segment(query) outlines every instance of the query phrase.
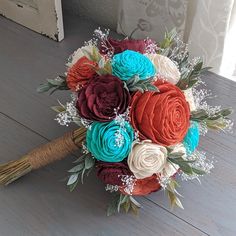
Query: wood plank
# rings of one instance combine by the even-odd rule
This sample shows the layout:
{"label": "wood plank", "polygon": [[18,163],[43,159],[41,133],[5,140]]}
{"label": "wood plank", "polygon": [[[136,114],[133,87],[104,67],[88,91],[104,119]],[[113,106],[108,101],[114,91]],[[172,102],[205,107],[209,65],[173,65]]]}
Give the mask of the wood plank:
{"label": "wood plank", "polygon": [[[67,98],[66,93],[58,93],[50,97],[44,95],[40,95],[35,92],[35,88],[48,77],[49,78],[55,77],[59,72],[63,73],[64,69],[64,63],[69,54],[74,51],[77,47],[81,46],[83,41],[91,38],[92,32],[97,26],[90,22],[78,21],[72,18],[65,19],[66,40],[58,44],[38,35],[0,17],[0,32],[1,38],[0,51],[1,51],[0,62],[1,75],[0,98],[1,103],[0,110],[10,116],[49,139],[54,138],[69,129],[58,126],[54,120],[54,112],[50,111],[49,106],[55,104],[58,97],[63,101]],[[185,196],[184,203],[186,208],[184,212],[178,210],[173,213],[179,217],[186,221],[190,221],[192,225],[214,235],[220,235],[222,230],[228,235],[236,230],[232,222],[235,212],[228,213],[228,208],[222,208],[224,200],[227,200],[228,207],[235,191],[233,184],[227,188],[223,183],[235,183],[235,176],[228,176],[233,167],[226,163],[235,164],[232,158],[232,147],[228,146],[227,158],[224,149],[220,149],[217,144],[215,149],[214,145],[207,147],[207,140],[210,134],[201,142],[206,144],[203,148],[212,151],[217,150],[224,154],[225,160],[221,157],[213,174],[200,186],[196,184],[182,183],[183,187],[182,192]],[[213,91],[220,90],[220,97],[214,101],[220,104],[235,106],[235,94],[228,99],[228,95],[234,85],[229,80],[215,79],[209,77],[210,86]],[[162,192],[151,195],[150,199],[156,203],[168,209],[168,205]],[[233,145],[233,136],[229,136],[229,141],[225,140],[226,135],[213,135],[212,138],[220,137],[218,139],[228,145]],[[214,203],[219,199],[221,203],[219,210],[221,212],[220,216],[216,216],[217,212],[213,211],[209,203]],[[218,172],[219,166],[225,166],[226,171],[222,171]],[[216,201],[207,201],[209,195]],[[229,216],[231,217],[226,223],[224,219]],[[207,189],[208,184],[211,184],[211,188]],[[210,140],[208,145],[212,145]],[[218,198],[213,198],[216,194]]]}
{"label": "wood plank", "polygon": [[[85,180],[85,184],[80,186],[79,190],[70,193],[66,187],[65,183],[59,180],[64,178],[67,170],[71,165],[70,158],[40,170],[35,171],[14,183],[6,188],[1,188],[0,201],[1,214],[0,215],[0,235],[23,236],[29,235],[32,236],[51,235],[60,236],[64,235],[68,236],[81,235],[85,236],[98,235],[134,235],[138,236],[149,235],[206,235],[183,221],[170,214],[166,211],[153,203],[143,198],[139,199],[143,206],[139,217],[123,214],[110,217],[106,217],[106,205],[108,201],[109,194],[105,192],[103,184],[97,180],[93,174]],[[9,119],[0,113],[0,128],[1,134],[0,138],[1,162],[14,159],[22,155],[34,147],[47,141],[30,130]]]}
{"label": "wood plank", "polygon": [[[230,235],[236,235],[236,226],[234,220],[236,217],[236,207],[235,203],[236,189],[236,176],[235,171],[236,161],[235,157],[236,147],[236,137],[235,126],[234,129],[234,133],[230,134],[210,132],[204,137],[201,137],[200,148],[216,158],[215,168],[211,174],[202,179],[202,184],[198,184],[196,181],[192,182],[182,182],[180,192],[184,197],[182,201],[185,208],[185,211],[176,209],[173,213],[179,217],[202,229],[205,232],[211,235]],[[204,78],[212,93],[219,95],[210,103],[217,105],[221,104],[226,107],[232,107],[236,111],[236,83],[210,73]],[[163,193],[159,192],[151,195],[148,198],[164,207],[168,210],[168,203]],[[236,121],[236,112],[231,117]]]}

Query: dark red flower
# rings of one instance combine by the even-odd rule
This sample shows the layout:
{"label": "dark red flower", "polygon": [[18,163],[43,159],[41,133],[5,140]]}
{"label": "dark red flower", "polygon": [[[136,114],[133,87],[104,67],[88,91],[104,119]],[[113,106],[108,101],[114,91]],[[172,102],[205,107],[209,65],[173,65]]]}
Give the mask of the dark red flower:
{"label": "dark red flower", "polygon": [[106,43],[105,45],[101,45],[100,50],[102,54],[106,54],[109,51],[113,49],[114,50],[114,54],[120,53],[126,50],[131,50],[139,52],[143,54],[145,51],[146,45],[144,40],[127,39],[121,40],[117,40],[110,38],[109,38]]}
{"label": "dark red flower", "polygon": [[128,106],[130,100],[130,96],[129,91],[125,89],[122,81],[118,78],[112,75],[103,75],[101,76],[97,76],[93,78],[88,82],[86,86],[79,90],[77,103],[76,106],[81,117],[89,120],[96,121],[105,122],[109,121],[114,118],[116,114],[121,114],[125,112]]}
{"label": "dark red flower", "polygon": [[122,185],[121,176],[124,175],[132,175],[131,171],[129,169],[127,164],[125,163],[119,162],[115,163],[99,162],[98,163],[96,167],[97,173],[97,177],[101,180],[106,184],[116,185],[120,186]]}

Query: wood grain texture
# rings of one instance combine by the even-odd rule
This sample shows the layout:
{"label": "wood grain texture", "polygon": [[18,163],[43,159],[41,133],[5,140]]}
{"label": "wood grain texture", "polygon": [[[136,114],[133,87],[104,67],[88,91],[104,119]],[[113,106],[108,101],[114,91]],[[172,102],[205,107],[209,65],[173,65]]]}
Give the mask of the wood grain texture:
{"label": "wood grain texture", "polygon": [[[92,175],[86,179],[86,184],[80,186],[77,191],[70,193],[62,180],[67,175],[65,171],[71,167],[71,158],[55,163],[55,164],[29,174],[8,187],[0,189],[0,235],[7,236],[46,236],[81,235],[86,236],[96,235],[100,236],[147,235],[206,235],[202,230],[197,228],[169,212],[148,199],[140,198],[143,208],[138,218],[127,215],[117,215],[109,218],[105,216],[106,204],[110,195],[104,191],[104,186]],[[36,94],[36,87],[47,78],[55,77],[59,72],[63,73],[65,60],[77,47],[81,46],[84,40],[88,40],[91,36],[92,32],[97,26],[91,23],[71,18],[67,18],[66,39],[59,44],[54,42],[9,21],[0,16],[0,69],[1,73],[0,78],[0,157],[1,163],[18,158],[36,146],[63,134],[68,129],[57,125],[54,119],[55,114],[48,107],[55,104],[58,97],[63,101],[67,100],[67,95],[60,93],[50,96]]]}

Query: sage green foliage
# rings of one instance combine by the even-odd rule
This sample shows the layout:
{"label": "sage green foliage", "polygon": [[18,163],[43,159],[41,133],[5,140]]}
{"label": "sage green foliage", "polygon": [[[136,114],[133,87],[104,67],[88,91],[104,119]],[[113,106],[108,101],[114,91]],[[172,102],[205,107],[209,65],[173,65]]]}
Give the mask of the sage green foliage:
{"label": "sage green foliage", "polygon": [[194,111],[191,112],[191,120],[199,122],[204,122],[209,129],[218,130],[222,130],[226,128],[228,124],[227,121],[229,120],[228,116],[232,114],[233,111],[232,108],[224,108],[214,113],[209,115],[206,110],[201,109]]}
{"label": "sage green foliage", "polygon": [[139,91],[143,93],[146,91],[159,91],[157,87],[156,86],[151,83],[153,83],[153,79],[152,77],[145,80],[142,80],[138,77],[140,76],[135,76],[131,78],[125,81],[124,80],[124,85],[126,89],[127,89],[131,92]]}
{"label": "sage green foliage", "polygon": [[111,65],[110,60],[105,60],[101,55],[99,52],[98,48],[97,48],[94,46],[93,45],[92,52],[92,53],[86,50],[82,49],[83,52],[88,59],[97,63],[98,67],[93,67],[97,74],[101,75],[108,74],[112,74],[112,69]]}
{"label": "sage green foliage", "polygon": [[[181,77],[177,85],[181,90],[184,90],[192,87],[199,81],[199,77],[211,68],[212,67],[203,67],[203,63],[202,59],[198,59],[194,58],[197,60],[194,66],[193,67],[191,66],[192,62],[192,60],[190,57],[188,50],[186,50],[186,45],[178,40],[178,34],[175,28],[169,32],[166,32],[163,40],[160,44],[160,49],[159,53],[170,58],[171,60],[176,62],[178,66],[181,73]],[[178,56],[181,55],[183,56]]]}
{"label": "sage green foliage", "polygon": [[[185,90],[190,88],[194,86],[199,80],[198,78],[212,67],[207,67],[203,68],[203,63],[202,59],[199,59],[197,63],[193,66],[192,70],[189,71],[187,70],[182,73],[181,72],[181,77],[177,85],[181,90]],[[185,63],[185,61],[182,61],[181,64]],[[186,56],[185,60],[187,61],[188,59]]]}
{"label": "sage green foliage", "polygon": [[59,76],[55,79],[47,79],[47,82],[42,84],[37,88],[37,92],[41,93],[48,92],[50,90],[51,90],[50,95],[54,93],[55,91],[60,90],[69,90],[69,89],[66,82],[66,76],[61,76],[61,75]]}
{"label": "sage green foliage", "polygon": [[178,196],[176,195],[182,196],[177,192],[176,188],[180,186],[174,178],[170,178],[170,182],[167,185],[166,189],[167,193],[170,203],[171,209],[175,208],[173,207],[178,207],[182,209],[184,209],[182,204]]}
{"label": "sage green foliage", "polygon": [[107,211],[107,216],[110,216],[116,213],[118,213],[122,210],[126,212],[127,213],[131,211],[133,214],[138,215],[139,211],[139,209],[141,206],[133,197],[129,195],[125,195],[121,193],[116,192],[113,194],[113,198],[108,206]]}
{"label": "sage green foliage", "polygon": [[171,153],[171,151],[172,150],[168,149],[168,158],[167,160],[172,163],[177,164],[182,171],[186,174],[191,175],[197,174],[198,175],[203,175],[207,173],[204,170],[198,169],[192,166],[191,164],[195,164],[193,163],[197,160],[187,160],[183,158],[184,154],[182,153]]}
{"label": "sage green foliage", "polygon": [[89,154],[85,154],[85,155],[79,158],[75,163],[79,163],[76,165],[68,171],[70,174],[67,184],[68,185],[71,192],[74,190],[78,183],[80,178],[82,183],[84,182],[84,175],[87,174],[87,177],[95,165],[95,159]]}
{"label": "sage green foliage", "polygon": [[203,175],[207,173],[203,170],[195,168],[190,164],[192,164],[196,161],[194,160],[186,160],[182,158],[184,157],[173,157],[169,156],[168,159],[168,161],[178,165],[181,170],[186,174],[191,175],[197,174],[198,175]]}

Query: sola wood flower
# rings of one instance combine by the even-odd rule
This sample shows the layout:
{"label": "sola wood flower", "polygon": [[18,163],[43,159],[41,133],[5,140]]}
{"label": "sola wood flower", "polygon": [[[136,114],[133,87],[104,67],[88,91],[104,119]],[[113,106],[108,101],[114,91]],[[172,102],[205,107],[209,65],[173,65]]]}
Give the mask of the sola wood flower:
{"label": "sola wood flower", "polygon": [[133,126],[139,133],[141,139],[149,139],[156,143],[161,145],[166,146],[174,145],[181,142],[186,134],[190,123],[190,113],[189,106],[186,100],[182,91],[177,87],[165,81],[157,80],[154,85],[158,87],[160,92],[149,92],[142,93],[137,91],[132,98],[130,114],[131,118],[131,122]]}
{"label": "sola wood flower", "polygon": [[140,53],[134,51],[128,50],[124,51],[124,52],[117,54],[113,57],[112,66],[112,74],[120,78],[120,79],[125,81],[135,76],[139,76],[140,79],[143,80],[154,76],[156,72],[154,67],[152,63],[147,57]]}
{"label": "sola wood flower", "polygon": [[159,75],[169,82],[173,84],[177,84],[180,78],[180,74],[181,75],[179,70],[175,63],[167,57],[162,55],[156,54],[152,54],[148,55],[148,57],[152,62],[154,65],[158,74]]}
{"label": "sola wood flower", "polygon": [[67,73],[67,77],[66,79],[67,85],[72,91],[76,91],[77,90],[86,84],[87,84],[91,77],[93,77],[96,73],[94,69],[94,68],[98,68],[98,67],[97,63],[90,60],[85,56],[83,56],[70,68],[69,69]]}
{"label": "sola wood flower", "polygon": [[91,126],[87,131],[86,140],[87,147],[88,149],[96,159],[106,162],[119,162],[126,158],[129,154],[134,137],[133,129],[128,122],[124,122],[124,127],[121,127],[115,120],[110,122],[104,122],[102,123],[98,122],[94,122]]}
{"label": "sola wood flower", "polygon": [[[143,196],[149,194],[158,190],[161,188],[157,175],[155,175],[142,179],[137,179],[134,184],[132,190],[132,195],[137,196]],[[126,188],[127,187],[123,186],[119,188],[120,192],[123,194],[130,194],[128,193],[127,193]]]}
{"label": "sola wood flower", "polygon": [[78,98],[76,106],[78,110],[81,117],[89,120],[96,121],[104,122],[109,121],[114,118],[118,114],[124,113],[128,106],[130,100],[130,96],[129,91],[125,89],[122,81],[118,78],[114,76],[110,75],[105,75],[101,76],[97,76],[90,80],[88,84],[81,89],[78,94]]}
{"label": "sola wood flower", "polygon": [[77,49],[70,57],[68,60],[67,64],[66,64],[69,68],[73,66],[77,61],[88,53],[92,54],[93,50],[93,46],[94,47],[91,43],[91,45],[87,45]]}
{"label": "sola wood flower", "polygon": [[106,54],[108,52],[106,51],[113,50],[114,52],[114,54],[120,53],[126,50],[130,50],[142,53],[146,52],[145,51],[146,45],[145,40],[131,39],[117,40],[110,38],[109,38],[106,43],[105,45],[101,45],[100,50],[100,51],[102,54]]}
{"label": "sola wood flower", "polygon": [[112,163],[103,162],[99,161],[97,165],[96,164],[97,177],[102,180],[105,184],[109,184],[113,185],[122,186],[123,182],[122,181],[122,176],[131,176],[132,174],[132,172],[130,171],[128,166],[126,162],[122,162]]}
{"label": "sola wood flower", "polygon": [[165,147],[153,143],[149,140],[145,140],[140,143],[134,143],[132,148],[128,157],[128,165],[131,171],[132,171],[134,175],[137,179],[141,179],[152,176],[154,174],[161,172],[166,164],[167,160],[167,151]]}

